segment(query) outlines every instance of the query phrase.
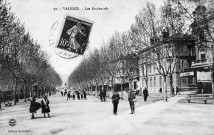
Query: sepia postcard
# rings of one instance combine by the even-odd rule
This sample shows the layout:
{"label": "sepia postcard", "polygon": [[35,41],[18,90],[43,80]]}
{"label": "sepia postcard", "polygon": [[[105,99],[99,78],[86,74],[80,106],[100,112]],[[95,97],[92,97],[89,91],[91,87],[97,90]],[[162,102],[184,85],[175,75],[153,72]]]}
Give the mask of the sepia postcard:
{"label": "sepia postcard", "polygon": [[0,0],[0,135],[214,135],[214,11],[214,0]]}

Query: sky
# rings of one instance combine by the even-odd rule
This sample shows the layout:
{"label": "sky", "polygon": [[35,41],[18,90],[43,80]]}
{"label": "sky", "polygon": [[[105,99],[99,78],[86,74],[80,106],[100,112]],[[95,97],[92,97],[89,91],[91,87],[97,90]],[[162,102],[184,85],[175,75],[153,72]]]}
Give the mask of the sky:
{"label": "sky", "polygon": [[[115,31],[122,32],[127,31],[134,22],[135,21],[135,17],[145,4],[147,0],[6,0],[10,3],[11,9],[19,19],[25,26],[27,32],[29,32],[32,38],[38,42],[41,46],[42,50],[46,51],[50,56],[50,64],[61,77],[63,82],[65,83],[72,72],[78,65],[80,63],[83,56],[79,56],[75,58],[71,59],[65,59],[57,55],[54,50],[50,45],[49,41],[50,35],[50,31],[52,26],[56,21],[60,22],[64,20],[65,15],[75,16],[80,17],[86,18],[94,22],[89,39],[89,46],[87,51],[99,48],[102,42],[105,41],[105,42],[113,35]],[[107,6],[108,10],[85,10],[85,8],[90,8],[92,7],[99,7],[104,8]],[[161,0],[148,0],[153,3],[158,7],[163,4]],[[79,7],[81,10],[64,10],[63,7]],[[59,10],[54,10],[55,7]]]}

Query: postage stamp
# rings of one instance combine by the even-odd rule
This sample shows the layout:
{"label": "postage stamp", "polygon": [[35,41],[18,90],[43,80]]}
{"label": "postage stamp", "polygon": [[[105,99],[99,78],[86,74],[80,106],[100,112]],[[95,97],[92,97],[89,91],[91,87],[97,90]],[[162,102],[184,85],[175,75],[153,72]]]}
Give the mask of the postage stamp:
{"label": "postage stamp", "polygon": [[80,18],[69,16],[67,15],[64,19],[64,21],[61,25],[60,22],[55,22],[51,29],[49,42],[52,47],[54,47],[56,53],[60,56],[68,59],[76,57],[79,55],[83,55],[87,47],[88,47],[89,39],[90,34],[93,23],[92,21]]}

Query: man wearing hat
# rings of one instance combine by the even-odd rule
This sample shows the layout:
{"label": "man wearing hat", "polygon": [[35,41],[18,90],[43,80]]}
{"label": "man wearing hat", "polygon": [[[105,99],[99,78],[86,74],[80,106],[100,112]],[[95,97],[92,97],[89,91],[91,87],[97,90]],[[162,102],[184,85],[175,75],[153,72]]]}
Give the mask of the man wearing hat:
{"label": "man wearing hat", "polygon": [[135,114],[135,104],[134,104],[136,97],[133,90],[131,88],[128,96],[128,100],[130,105],[131,110],[131,114]]}
{"label": "man wearing hat", "polygon": [[113,107],[113,111],[114,115],[117,115],[117,110],[119,102],[119,98],[120,99],[118,92],[117,94],[117,91],[114,91],[112,98]]}

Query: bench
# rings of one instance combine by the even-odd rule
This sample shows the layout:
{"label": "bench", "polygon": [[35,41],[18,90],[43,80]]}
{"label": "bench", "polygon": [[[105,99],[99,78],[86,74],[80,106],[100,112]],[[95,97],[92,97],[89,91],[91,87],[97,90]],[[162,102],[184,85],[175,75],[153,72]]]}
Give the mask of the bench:
{"label": "bench", "polygon": [[189,104],[191,99],[192,100],[204,101],[204,104],[208,103],[207,102],[208,99],[209,101],[209,96],[211,95],[201,94],[189,94],[187,98],[186,99],[188,102]]}
{"label": "bench", "polygon": [[10,103],[10,100],[6,100],[6,102],[4,102],[5,106],[8,107],[12,106],[12,103]]}

